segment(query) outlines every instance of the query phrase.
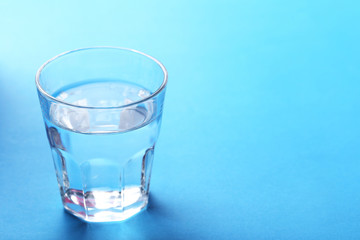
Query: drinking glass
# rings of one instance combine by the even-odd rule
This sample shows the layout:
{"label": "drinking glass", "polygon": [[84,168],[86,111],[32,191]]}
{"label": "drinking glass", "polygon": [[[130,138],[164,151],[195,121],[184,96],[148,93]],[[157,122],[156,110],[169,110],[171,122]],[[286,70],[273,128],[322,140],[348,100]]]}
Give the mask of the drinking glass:
{"label": "drinking glass", "polygon": [[51,59],[41,66],[36,75],[36,84],[47,135],[55,167],[56,175],[64,208],[69,212],[83,220],[92,222],[121,221],[127,219],[147,207],[149,195],[149,188],[155,145],[158,138],[161,122],[164,99],[167,81],[167,72],[164,66],[156,59],[148,55],[135,50],[116,47],[94,47],[75,50],[63,53]]}

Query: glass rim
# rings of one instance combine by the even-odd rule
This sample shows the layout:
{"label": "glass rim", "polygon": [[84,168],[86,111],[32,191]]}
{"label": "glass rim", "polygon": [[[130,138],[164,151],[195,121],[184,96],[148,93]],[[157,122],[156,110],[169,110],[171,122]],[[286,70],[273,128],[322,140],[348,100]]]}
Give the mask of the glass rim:
{"label": "glass rim", "polygon": [[[167,84],[168,77],[168,73],[165,67],[160,61],[153,57],[140,51],[129,48],[122,47],[106,46],[97,46],[91,47],[80,48],[64,52],[57,55],[53,57],[48,60],[43,64],[41,66],[37,71],[35,79],[36,86],[40,93],[46,97],[56,102],[69,106],[77,108],[92,109],[119,109],[136,105],[147,101],[153,98],[161,92],[163,91]],[[131,52],[142,55],[150,59],[156,63],[160,67],[163,72],[164,76],[161,84],[154,93],[144,98],[134,102],[127,104],[116,106],[107,107],[99,106],[83,106],[69,103],[65,101],[60,100],[50,94],[43,89],[40,83],[40,76],[45,67],[57,59],[75,52],[90,50],[94,50],[95,49],[105,49],[122,50]]]}

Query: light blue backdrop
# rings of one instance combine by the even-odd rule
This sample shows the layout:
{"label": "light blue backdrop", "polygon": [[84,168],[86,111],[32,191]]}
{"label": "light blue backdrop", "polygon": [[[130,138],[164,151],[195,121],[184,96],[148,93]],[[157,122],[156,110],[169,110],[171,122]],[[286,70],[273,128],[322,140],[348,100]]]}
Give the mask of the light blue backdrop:
{"label": "light blue backdrop", "polygon": [[[359,127],[360,81],[360,5],[358,1],[279,1],[189,1],[15,1],[1,0],[0,8],[0,239],[98,239],[360,239],[360,131]],[[168,68],[169,78],[161,133],[156,151],[152,177],[150,206],[147,211],[123,223],[107,224],[86,224],[63,212],[34,83],[35,72],[41,64],[58,53],[77,48],[98,45],[122,46],[137,49],[158,58]]]}

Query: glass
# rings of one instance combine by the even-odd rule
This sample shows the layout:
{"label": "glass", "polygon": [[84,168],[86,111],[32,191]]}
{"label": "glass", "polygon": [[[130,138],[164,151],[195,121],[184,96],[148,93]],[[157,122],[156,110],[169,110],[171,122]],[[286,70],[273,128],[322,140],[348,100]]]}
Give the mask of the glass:
{"label": "glass", "polygon": [[159,133],[162,115],[163,104],[167,80],[167,72],[164,66],[157,60],[143,53],[130,49],[111,47],[95,47],[70,51],[59,55],[46,62],[38,71],[36,77],[36,83],[47,135],[50,145],[62,201],[65,209],[77,217],[89,222],[122,221],[145,209],[148,203],[150,178],[155,146]]}

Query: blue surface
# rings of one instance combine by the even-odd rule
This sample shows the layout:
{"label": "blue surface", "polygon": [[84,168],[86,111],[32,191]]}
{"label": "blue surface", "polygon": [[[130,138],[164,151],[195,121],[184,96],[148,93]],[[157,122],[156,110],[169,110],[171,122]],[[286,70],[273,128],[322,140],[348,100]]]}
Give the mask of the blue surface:
{"label": "blue surface", "polygon": [[[0,24],[1,28],[0,63],[0,239],[78,239],[82,237],[93,239],[360,239],[360,138],[359,123],[360,60],[359,1],[353,1],[188,1],[51,1],[6,1],[0,1]],[[62,209],[50,152],[42,120],[34,82],[35,72],[42,63],[57,54],[74,48],[107,45],[130,47],[152,55],[162,61],[169,71],[169,82],[166,95],[162,129],[155,155],[151,187],[151,202],[148,210],[125,222],[108,224],[86,224],[65,213]]]}

